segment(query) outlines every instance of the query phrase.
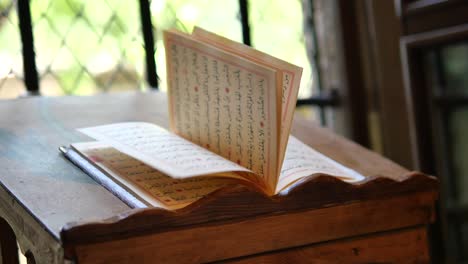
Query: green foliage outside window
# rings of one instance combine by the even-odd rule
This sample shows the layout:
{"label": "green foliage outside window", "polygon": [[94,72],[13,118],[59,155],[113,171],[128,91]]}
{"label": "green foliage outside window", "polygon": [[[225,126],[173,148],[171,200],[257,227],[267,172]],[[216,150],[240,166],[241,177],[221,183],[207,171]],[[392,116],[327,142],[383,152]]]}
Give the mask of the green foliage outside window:
{"label": "green foliage outside window", "polygon": [[[45,95],[85,95],[100,92],[133,89],[146,90],[143,40],[141,30],[138,1],[113,0],[101,1],[67,0],[31,0],[30,4],[35,42],[36,60],[40,79],[41,93]],[[302,29],[302,8],[299,0],[288,1],[274,0],[250,0],[250,21],[253,46],[261,50],[303,67],[305,71],[300,96],[305,97],[311,94],[310,69],[305,50]],[[161,89],[165,90],[165,73],[164,50],[162,39],[162,30],[174,27],[188,33],[196,25],[239,42],[242,38],[238,1],[196,0],[152,0],[150,6],[154,30],[156,52],[155,57],[158,74],[161,80]],[[0,96],[9,97],[5,90],[24,90],[24,85],[20,80],[22,76],[21,45],[16,8],[12,8],[5,16],[0,16]],[[10,0],[0,0],[0,10],[5,10],[14,3]]]}

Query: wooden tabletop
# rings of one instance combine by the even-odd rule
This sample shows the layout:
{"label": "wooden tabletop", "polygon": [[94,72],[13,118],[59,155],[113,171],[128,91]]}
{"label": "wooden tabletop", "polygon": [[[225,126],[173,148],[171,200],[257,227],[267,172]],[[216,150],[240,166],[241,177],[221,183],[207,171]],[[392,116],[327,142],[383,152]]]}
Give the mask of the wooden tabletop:
{"label": "wooden tabletop", "polygon": [[[166,94],[154,92],[147,93],[133,92],[125,93],[100,95],[89,97],[61,97],[57,98],[39,97],[4,101],[0,101],[0,183],[5,192],[9,194],[12,203],[17,203],[33,216],[54,238],[58,241],[61,228],[71,222],[98,221],[128,211],[129,207],[98,184],[63,157],[57,149],[61,146],[66,146],[74,142],[87,141],[86,137],[77,132],[76,128],[126,121],[138,121],[151,122],[166,127],[168,127]],[[408,174],[407,170],[382,157],[309,122],[296,118],[294,123],[293,132],[297,137],[326,155],[366,176],[382,176],[398,180]]]}

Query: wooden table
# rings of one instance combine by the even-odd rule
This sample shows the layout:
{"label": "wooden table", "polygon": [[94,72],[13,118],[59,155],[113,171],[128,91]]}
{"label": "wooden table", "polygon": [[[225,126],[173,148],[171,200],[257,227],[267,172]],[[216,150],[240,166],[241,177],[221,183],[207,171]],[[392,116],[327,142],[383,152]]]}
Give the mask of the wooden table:
{"label": "wooden table", "polygon": [[[125,121],[142,121],[151,122],[168,127],[166,94],[152,93],[124,93],[89,97],[29,98],[0,102],[0,217],[1,254],[4,263],[15,263],[15,236],[23,253],[37,263],[62,263],[70,261],[81,263],[103,263],[204,262],[224,260],[235,263],[248,263],[311,262],[315,261],[343,262],[429,262],[426,227],[434,217],[434,202],[437,196],[437,183],[434,179],[418,173],[412,173],[386,159],[328,131],[296,118],[292,133],[319,151],[371,178],[364,187],[374,192],[362,191],[350,200],[356,188],[338,184],[325,192],[313,184],[314,192],[304,204],[314,204],[314,208],[277,211],[259,210],[258,214],[240,219],[218,210],[229,202],[214,203],[214,211],[200,210],[195,220],[189,213],[177,218],[159,218],[158,213],[133,211],[125,204],[95,182],[61,155],[58,150],[59,146],[86,140],[75,128]],[[398,192],[385,193],[394,186],[398,186]],[[253,197],[249,206],[253,207],[257,198]],[[98,223],[84,226],[75,223]],[[387,180],[374,180],[383,175]],[[385,186],[380,191],[376,186]],[[176,219],[190,219],[185,222]]]}

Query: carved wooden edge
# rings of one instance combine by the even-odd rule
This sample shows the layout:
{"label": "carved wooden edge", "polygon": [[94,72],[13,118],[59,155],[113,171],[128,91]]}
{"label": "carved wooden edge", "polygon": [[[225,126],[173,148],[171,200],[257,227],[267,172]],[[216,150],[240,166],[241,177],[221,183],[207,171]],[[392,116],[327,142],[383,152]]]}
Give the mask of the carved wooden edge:
{"label": "carved wooden edge", "polygon": [[434,201],[438,194],[438,181],[435,177],[426,175],[419,172],[410,172],[397,180],[382,176],[371,176],[360,182],[348,183],[330,175],[322,174],[315,174],[298,181],[285,191],[273,197],[268,197],[254,188],[240,184],[218,190],[190,205],[184,208],[174,211],[157,208],[134,209],[105,220],[94,222],[77,222],[69,223],[63,227],[60,234],[66,257],[73,258],[75,245],[101,242],[173,230],[201,224],[227,222],[250,217],[283,214],[288,212],[323,208],[365,200],[382,199],[404,194],[418,192],[434,192]]}
{"label": "carved wooden edge", "polygon": [[[16,200],[5,185],[0,182],[0,216],[10,227],[14,233],[16,239],[15,243],[17,243],[22,254],[30,256],[29,260],[33,259],[37,263],[45,263],[56,264],[65,263],[64,258],[64,251],[61,245],[58,237],[52,235],[51,231],[45,228],[31,213],[21,202]],[[0,263],[2,263],[1,254],[0,255]],[[11,252],[9,253],[13,254],[16,252]]]}

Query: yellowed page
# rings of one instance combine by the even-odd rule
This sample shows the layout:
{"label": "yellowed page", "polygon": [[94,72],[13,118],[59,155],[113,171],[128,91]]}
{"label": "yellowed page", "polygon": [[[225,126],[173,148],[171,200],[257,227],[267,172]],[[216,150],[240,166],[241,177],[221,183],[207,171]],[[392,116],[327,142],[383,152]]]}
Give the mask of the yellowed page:
{"label": "yellowed page", "polygon": [[290,136],[282,169],[280,173],[279,181],[276,190],[276,194],[292,183],[303,177],[318,173],[328,174],[336,177],[348,182],[356,182],[364,179],[365,177],[353,170],[344,166],[315,150],[294,137]]}
{"label": "yellowed page", "polygon": [[253,171],[268,185],[268,193],[272,194],[276,185],[277,177],[278,144],[277,113],[276,71],[270,68],[245,59],[222,50],[181,33],[169,31],[165,33],[166,59],[167,63],[169,106],[171,129],[176,133],[189,140]]}
{"label": "yellowed page", "polygon": [[226,187],[239,182],[239,180],[224,178],[212,177],[194,178],[179,180],[174,179],[125,154],[101,142],[72,143],[73,148],[109,176],[116,182],[132,194],[153,206],[173,210],[184,207],[194,202],[212,192],[221,188]]}
{"label": "yellowed page", "polygon": [[160,171],[173,178],[184,178],[221,173],[222,172],[227,176],[239,178],[241,177],[233,173],[232,175],[224,172],[251,172],[249,170],[210,151],[203,148],[156,125],[142,122],[129,122],[78,129],[79,131],[99,141],[101,141],[134,158]]}
{"label": "yellowed page", "polygon": [[192,34],[196,38],[203,40],[221,49],[226,50],[243,57],[256,62],[276,69],[281,76],[281,81],[278,85],[278,90],[281,96],[279,96],[280,102],[279,101],[280,129],[279,156],[278,169],[280,169],[283,161],[289,136],[298,93],[299,89],[302,72],[302,68],[279,59],[245,45],[220,36],[197,27],[195,27]]}

